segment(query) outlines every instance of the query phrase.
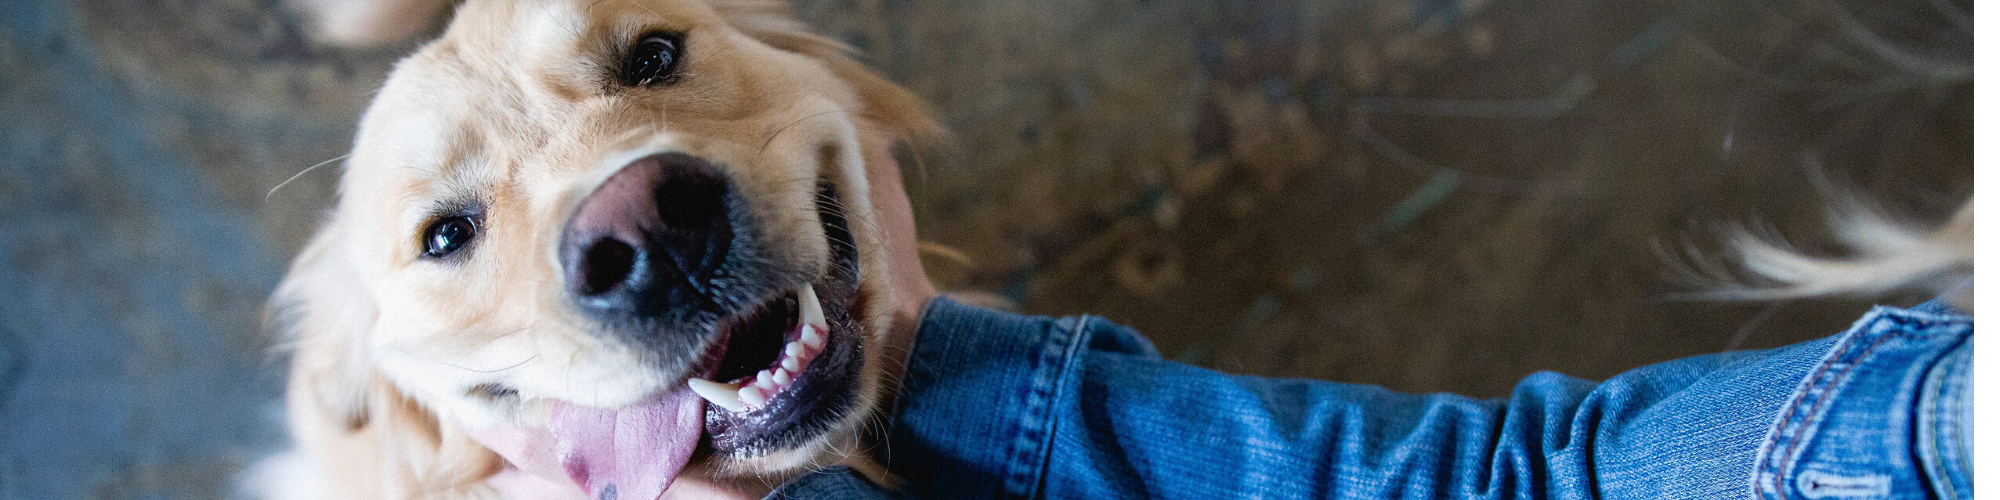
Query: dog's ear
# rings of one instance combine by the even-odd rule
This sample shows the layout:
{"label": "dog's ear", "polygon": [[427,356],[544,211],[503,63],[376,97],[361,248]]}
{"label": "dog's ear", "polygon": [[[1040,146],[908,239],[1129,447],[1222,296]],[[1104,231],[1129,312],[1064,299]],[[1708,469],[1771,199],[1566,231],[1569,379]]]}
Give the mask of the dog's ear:
{"label": "dog's ear", "polygon": [[292,357],[293,412],[309,411],[341,431],[352,432],[368,424],[371,385],[376,383],[366,339],[378,317],[378,309],[371,291],[358,275],[342,244],[344,240],[337,226],[330,226],[314,237],[294,261],[293,266],[274,293],[271,304],[276,327]]}
{"label": "dog's ear", "polygon": [[316,40],[338,46],[360,48],[381,47],[408,41],[418,35],[438,26],[456,0],[291,0],[292,6],[307,16],[308,30]]}

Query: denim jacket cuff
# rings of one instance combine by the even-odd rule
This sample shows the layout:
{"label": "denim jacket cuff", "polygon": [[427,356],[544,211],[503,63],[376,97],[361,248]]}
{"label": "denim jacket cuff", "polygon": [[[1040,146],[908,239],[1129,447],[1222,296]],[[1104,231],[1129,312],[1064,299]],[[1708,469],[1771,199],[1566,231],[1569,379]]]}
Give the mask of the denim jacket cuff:
{"label": "denim jacket cuff", "polygon": [[1960,424],[1964,372],[1971,354],[1972,319],[1935,308],[1902,309],[1878,306],[1838,339],[1818,365],[1802,380],[1772,426],[1757,457],[1751,485],[1754,498],[1889,498],[1893,493],[1929,490],[1941,498],[1970,498],[1969,464]]}
{"label": "denim jacket cuff", "polygon": [[[1063,381],[1073,375],[1079,352],[1085,348],[1084,317],[1058,319],[1000,313],[937,298],[926,307],[906,370],[900,407],[896,410],[891,440],[895,445],[881,454],[892,470],[914,471],[906,489],[923,497],[925,492],[946,493],[956,497],[1033,497],[1049,451],[1053,418],[1052,404]],[[951,484],[927,484],[927,478],[951,478]]]}

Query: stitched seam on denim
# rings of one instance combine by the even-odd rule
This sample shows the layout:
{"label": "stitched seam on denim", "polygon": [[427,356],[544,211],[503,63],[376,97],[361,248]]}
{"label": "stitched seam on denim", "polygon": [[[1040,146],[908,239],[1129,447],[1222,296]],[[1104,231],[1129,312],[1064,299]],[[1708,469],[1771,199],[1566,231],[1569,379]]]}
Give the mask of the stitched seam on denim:
{"label": "stitched seam on denim", "polygon": [[[1831,405],[1839,390],[1860,365],[1876,349],[1893,338],[1903,336],[1902,330],[1893,330],[1887,333],[1875,334],[1865,349],[1853,356],[1838,369],[1838,374],[1829,374],[1836,377],[1825,385],[1822,392],[1812,406],[1801,419],[1797,428],[1800,432],[1789,441],[1777,469],[1780,474],[1793,469],[1801,446],[1808,438],[1803,431],[1816,428]],[[1784,498],[1789,497],[1789,481],[1779,481],[1779,490]]]}
{"label": "stitched seam on denim", "polygon": [[[1950,312],[1937,312],[1889,307],[1879,307],[1885,317],[1895,318],[1902,322],[1911,322],[1923,324],[1951,325],[1971,323],[1971,318],[1963,314]],[[1937,334],[1925,333],[1921,336],[1932,336]]]}
{"label": "stitched seam on denim", "polygon": [[1788,497],[1788,486],[1781,481],[1783,473],[1790,464],[1795,447],[1804,438],[1795,430],[1805,428],[1812,415],[1802,416],[1798,423],[1793,420],[1801,408],[1810,407],[1808,414],[1816,413],[1826,399],[1826,393],[1814,388],[1829,389],[1836,386],[1824,377],[1857,346],[1867,341],[1872,346],[1886,337],[1877,326],[1892,319],[1887,308],[1877,308],[1848,330],[1847,336],[1839,345],[1820,361],[1812,373],[1802,379],[1797,393],[1787,405],[1786,410],[1774,423],[1759,454],[1752,476],[1752,490],[1758,498],[1767,498],[1774,492],[1781,498]]}
{"label": "stitched seam on denim", "polygon": [[1918,421],[1915,429],[1916,439],[1913,444],[1916,449],[1918,467],[1922,473],[1923,478],[1936,486],[1940,498],[1951,499],[1957,496],[1950,491],[1950,485],[1940,477],[1940,472],[1936,469],[1939,455],[1938,438],[1939,427],[1932,417],[1937,414],[1938,403],[1936,399],[1942,396],[1936,377],[1941,373],[1927,373],[1918,391],[1916,409]]}
{"label": "stitched seam on denim", "polygon": [[1020,431],[1013,443],[1004,485],[1009,497],[1022,498],[1037,497],[1041,475],[1046,466],[1054,418],[1053,401],[1063,376],[1068,372],[1078,340],[1084,336],[1087,316],[1075,317],[1070,328],[1058,328],[1044,339],[1028,396],[1025,402]]}
{"label": "stitched seam on denim", "polygon": [[[1970,489],[1972,478],[1967,476],[1973,469],[1972,464],[1966,461],[1971,458],[1968,452],[1971,448],[1967,443],[1964,430],[1975,422],[1965,420],[1967,399],[1973,389],[1963,379],[1952,384],[1953,398],[1953,408],[1951,414],[1955,424],[1948,428],[1954,445],[1949,449],[1953,457],[1952,467],[1947,470],[1955,492],[1960,484],[1968,487],[1964,494],[1968,499],[1972,493]],[[1967,371],[1964,378],[1969,379],[1972,375],[1972,352],[1968,351],[1964,358],[1959,361],[1956,369]],[[1968,333],[1967,343],[1972,341]],[[1969,344],[1964,348],[1971,349]]]}
{"label": "stitched seam on denim", "polygon": [[1938,490],[1938,498],[1958,498],[1958,494],[1952,491],[1952,484],[1940,479],[1938,468],[1938,423],[1934,417],[1938,412],[1938,398],[1944,395],[1934,376],[1940,376],[1940,374],[1924,374],[1924,382],[1916,394],[1916,462],[1924,474],[1924,480],[1930,480]]}
{"label": "stitched seam on denim", "polygon": [[[1801,391],[1767,437],[1767,447],[1760,455],[1752,480],[1753,492],[1762,499],[1771,492],[1762,487],[1767,474],[1772,481],[1770,485],[1780,499],[1789,497],[1789,481],[1783,481],[1785,472],[1794,467],[1800,445],[1806,440],[1801,430],[1812,427],[1830,406],[1834,393],[1873,351],[1889,340],[1897,338],[1923,339],[1947,334],[1935,331],[1941,326],[1969,323],[1964,316],[1920,312],[1894,308],[1877,308],[1850,330],[1852,334],[1837,351],[1823,359],[1819,367],[1802,382],[1801,388],[1822,387],[1822,392]],[[1776,457],[1768,456],[1769,447],[1779,437],[1786,437],[1783,453]],[[1823,384],[1817,382],[1834,370],[1836,363],[1840,364],[1838,377]],[[1792,418],[1803,406],[1811,406],[1795,425]],[[1850,357],[1848,353],[1865,342],[1866,348]],[[1915,331],[1906,330],[1900,326],[1914,323],[1920,328]],[[1879,327],[1884,323],[1896,323],[1897,327],[1884,329]],[[1779,434],[1788,429],[1796,432]],[[1774,459],[1777,463],[1767,464]],[[1812,401],[1805,401],[1811,395]]]}
{"label": "stitched seam on denim", "polygon": [[[1792,419],[1802,405],[1816,404],[1818,398],[1812,398],[1814,387],[1821,385],[1822,376],[1853,347],[1861,341],[1857,337],[1868,332],[1882,320],[1882,308],[1872,311],[1848,331],[1849,335],[1833,350],[1823,357],[1814,371],[1802,379],[1796,393],[1788,403],[1785,411],[1773,424],[1764,441],[1751,476],[1753,494],[1758,498],[1769,498],[1773,491],[1781,498],[1786,497],[1786,487],[1778,482],[1783,468],[1773,471],[1771,461],[1785,462],[1784,455],[1771,456],[1772,452],[1778,451],[1779,441],[1784,440],[1785,454],[1790,452],[1790,444],[1798,439],[1787,431],[1793,428]],[[1767,478],[1770,482],[1768,489],[1766,485]]]}
{"label": "stitched seam on denim", "polygon": [[1812,373],[1803,379],[1791,400],[1787,402],[1786,410],[1775,420],[1760,449],[1756,467],[1752,475],[1752,490],[1758,498],[1770,498],[1773,489],[1781,498],[1785,493],[1782,485],[1777,484],[1778,474],[1770,469],[1769,463],[1775,459],[1770,455],[1778,451],[1781,439],[1789,445],[1790,439],[1791,418],[1800,405],[1807,404],[1807,400],[1812,393],[1811,388],[1819,384],[1819,376],[1825,372],[1833,359],[1837,359],[1854,344],[1852,336],[1842,341],[1837,349],[1829,352]]}
{"label": "stitched seam on denim", "polygon": [[[1955,425],[1949,426],[1949,432],[1954,445],[1950,449],[1953,459],[1951,466],[1947,471],[1955,494],[1960,483],[1968,487],[1964,494],[1968,499],[1972,493],[1969,489],[1972,479],[1966,475],[1974,470],[1971,463],[1967,462],[1970,457],[1968,452],[1972,448],[1966,443],[1965,428],[1976,423],[1964,419],[1966,412],[1967,397],[1972,389],[1967,382],[1961,381],[1953,384],[1953,408],[1951,413]],[[1966,377],[1971,378],[1972,353],[1968,352],[1958,365],[1958,369],[1967,370]]]}
{"label": "stitched seam on denim", "polygon": [[[1913,446],[1920,446],[1918,460],[1924,463],[1924,478],[1934,484],[1942,498],[1960,498],[1960,483],[1970,487],[1970,479],[1963,475],[1971,468],[1962,468],[1963,435],[1960,426],[1940,426],[1938,416],[1942,412],[1955,423],[1964,413],[1964,394],[1970,394],[1963,385],[1948,380],[1956,370],[1968,370],[1972,364],[1972,354],[1958,355],[1959,348],[1970,348],[1972,319],[1955,312],[1925,312],[1921,310],[1902,310],[1905,322],[1914,322],[1919,330],[1901,333],[1914,338],[1931,338],[1935,336],[1963,336],[1951,344],[1924,369],[1926,381],[1918,386],[1918,418],[1934,427],[1931,440],[1917,439]],[[1929,384],[1932,376],[1943,378],[1942,384]],[[1950,404],[1950,409],[1934,403],[1941,399]],[[1933,375],[1932,370],[1943,370]],[[1927,449],[1928,456],[1921,455]]]}
{"label": "stitched seam on denim", "polygon": [[[1848,378],[1869,359],[1872,352],[1890,340],[1901,338],[1920,340],[1941,335],[1933,330],[1950,322],[1923,318],[1913,318],[1895,314],[1885,314],[1883,319],[1898,325],[1886,332],[1876,333],[1866,349],[1853,356],[1840,371],[1838,378],[1827,385],[1827,389],[1815,406],[1802,420],[1800,428],[1817,427],[1832,404],[1837,388],[1843,388]],[[1800,435],[1789,441],[1778,472],[1792,470],[1800,452],[1799,448],[1807,439]],[[1780,481],[1778,490],[1787,497],[1791,481]],[[1919,329],[1915,331],[1907,330],[1903,326],[1914,323]],[[1871,322],[1870,327],[1877,326],[1880,322]]]}
{"label": "stitched seam on denim", "polygon": [[[1089,329],[1091,316],[1085,315],[1077,318],[1075,330],[1062,357],[1063,362],[1060,371],[1051,388],[1051,402],[1066,393],[1072,393],[1078,390],[1076,386],[1080,384],[1078,371],[1084,364],[1084,352],[1095,333]],[[1043,451],[1035,465],[1030,498],[1042,498],[1048,462],[1053,453],[1057,414],[1050,412],[1041,445]]]}
{"label": "stitched seam on denim", "polygon": [[1920,436],[1927,432],[1931,439],[1918,443],[1924,448],[1920,456],[1926,478],[1934,484],[1942,498],[1953,499],[1962,498],[1957,488],[1959,448],[1954,446],[1963,437],[1958,434],[1963,402],[1963,386],[1952,381],[1952,376],[1970,361],[1954,352],[1965,347],[1962,343],[1953,346],[1932,369],[1938,371],[1927,375],[1919,406],[1920,415],[1929,416],[1920,423]]}
{"label": "stitched seam on denim", "polygon": [[[1942,498],[1957,499],[1958,495],[1949,478],[1944,477],[1943,465],[1939,463],[1939,458],[1943,456],[1941,443],[1944,438],[1941,433],[1944,427],[1937,421],[1938,405],[1922,405],[1931,407],[1920,410],[1931,415],[1927,421],[1932,439],[1924,444],[1927,449],[1924,471],[1936,485]],[[1922,397],[1933,398],[1942,396],[1942,387],[1936,387],[1937,394],[1926,390]]]}

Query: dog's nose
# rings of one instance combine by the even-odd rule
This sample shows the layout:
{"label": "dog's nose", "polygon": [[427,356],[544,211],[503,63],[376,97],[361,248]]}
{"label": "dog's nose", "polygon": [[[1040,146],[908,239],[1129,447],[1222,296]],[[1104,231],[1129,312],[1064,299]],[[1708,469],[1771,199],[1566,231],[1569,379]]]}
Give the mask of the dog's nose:
{"label": "dog's nose", "polygon": [[560,257],[572,295],[585,310],[613,321],[656,316],[671,308],[700,309],[708,305],[707,293],[734,237],[730,214],[734,204],[728,181],[717,167],[697,157],[678,153],[664,153],[641,158],[621,168],[585,198],[565,227],[560,243]]}

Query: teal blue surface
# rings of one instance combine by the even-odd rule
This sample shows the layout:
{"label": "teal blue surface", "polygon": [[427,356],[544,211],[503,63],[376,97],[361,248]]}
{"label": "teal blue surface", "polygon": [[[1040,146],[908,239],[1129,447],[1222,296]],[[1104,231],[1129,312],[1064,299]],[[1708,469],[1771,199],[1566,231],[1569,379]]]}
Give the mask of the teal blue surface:
{"label": "teal blue surface", "polygon": [[[263,182],[252,151],[205,151],[186,140],[191,134],[225,142],[270,140],[312,124],[258,123],[258,118],[199,101],[241,89],[213,87],[191,96],[130,70],[120,58],[147,57],[103,44],[147,43],[102,13],[118,6],[25,1],[0,3],[0,387],[0,499],[123,498],[217,498],[226,495],[236,469],[282,444],[282,361],[260,333],[263,300],[282,274],[285,257],[266,227],[264,205],[250,204],[236,181]],[[172,44],[154,50],[186,50]],[[270,171],[297,167],[273,164]]]}

